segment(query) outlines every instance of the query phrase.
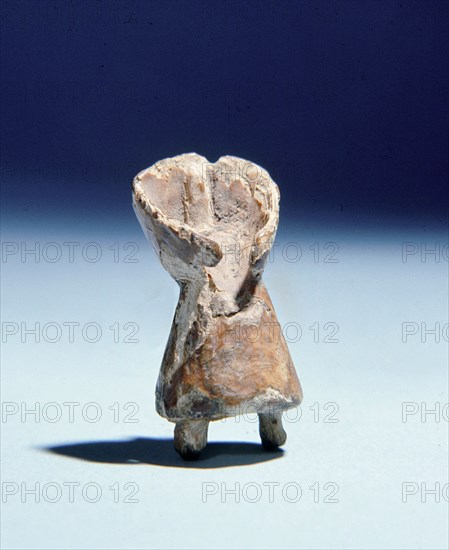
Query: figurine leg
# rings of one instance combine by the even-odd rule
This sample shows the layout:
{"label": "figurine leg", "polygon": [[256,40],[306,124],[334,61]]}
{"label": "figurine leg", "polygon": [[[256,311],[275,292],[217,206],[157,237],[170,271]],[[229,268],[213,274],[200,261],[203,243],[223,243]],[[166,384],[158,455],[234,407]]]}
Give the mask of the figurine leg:
{"label": "figurine leg", "polygon": [[282,412],[277,412],[275,413],[271,412],[269,413],[264,413],[258,414],[259,420],[259,431],[263,447],[268,450],[274,450],[286,443],[287,435],[282,425]]}
{"label": "figurine leg", "polygon": [[174,444],[176,451],[180,454],[183,459],[188,460],[196,459],[207,444],[207,436],[209,421],[201,419],[199,420],[184,420],[176,422],[174,433]]}

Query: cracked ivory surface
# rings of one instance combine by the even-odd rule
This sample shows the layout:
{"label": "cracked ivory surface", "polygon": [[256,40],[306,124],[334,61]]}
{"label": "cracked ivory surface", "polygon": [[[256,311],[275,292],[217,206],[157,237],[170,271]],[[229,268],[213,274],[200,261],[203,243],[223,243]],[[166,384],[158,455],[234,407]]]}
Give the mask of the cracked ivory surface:
{"label": "cracked ivory surface", "polygon": [[136,176],[133,185],[134,208],[145,235],[154,247],[163,266],[180,285],[180,294],[156,389],[156,406],[158,413],[172,421],[189,418],[207,418],[213,420],[248,412],[266,412],[286,409],[300,404],[303,393],[272,304],[261,277],[277,228],[279,212],[279,190],[266,171],[253,163],[234,157],[221,157],[214,165],[202,156],[192,153],[161,161]]}

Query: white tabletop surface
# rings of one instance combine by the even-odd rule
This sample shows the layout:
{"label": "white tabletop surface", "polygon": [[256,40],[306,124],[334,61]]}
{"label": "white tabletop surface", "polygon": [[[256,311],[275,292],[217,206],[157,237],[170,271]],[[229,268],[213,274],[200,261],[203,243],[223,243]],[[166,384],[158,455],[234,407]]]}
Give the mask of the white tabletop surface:
{"label": "white tabletop surface", "polygon": [[[209,435],[210,444],[200,461],[184,463],[172,449],[173,426],[154,411],[154,388],[177,300],[177,286],[158,262],[135,221],[123,233],[113,227],[107,230],[50,228],[37,234],[32,226],[5,229],[4,240],[13,244],[2,259],[2,549],[239,549],[443,549],[448,547],[448,273],[447,250],[421,258],[422,243],[448,244],[445,232],[405,229],[337,231],[283,226],[264,278],[281,324],[287,326],[290,350],[305,392],[301,413],[290,412],[284,422],[289,437],[283,452],[268,453],[260,449],[257,424],[253,415],[211,424]],[[26,254],[20,258],[24,242],[29,247],[39,242],[37,256]],[[329,243],[337,243],[336,262],[323,261],[334,249]],[[427,332],[438,322],[439,337]],[[72,263],[67,242],[75,242]],[[39,343],[30,332],[37,324]],[[103,255],[98,261],[87,261],[99,252]],[[293,262],[300,245],[302,257]],[[294,338],[301,326],[301,339]]]}

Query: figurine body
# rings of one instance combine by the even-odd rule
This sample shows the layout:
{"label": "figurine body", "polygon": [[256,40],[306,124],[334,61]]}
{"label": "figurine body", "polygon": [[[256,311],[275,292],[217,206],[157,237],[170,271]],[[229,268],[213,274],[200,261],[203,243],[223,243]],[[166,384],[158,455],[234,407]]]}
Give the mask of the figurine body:
{"label": "figurine body", "polygon": [[265,170],[254,164],[235,157],[222,157],[213,165],[197,154],[186,154],[159,162],[136,176],[133,185],[134,208],[144,232],[157,251],[162,264],[180,285],[180,296],[156,388],[156,408],[160,415],[175,423],[175,447],[185,459],[196,456],[207,444],[207,430],[209,421],[251,412],[258,412],[262,442],[266,448],[276,448],[285,442],[286,437],[281,420],[282,410],[300,405],[302,392],[286,343],[261,277],[278,225],[279,190]]}

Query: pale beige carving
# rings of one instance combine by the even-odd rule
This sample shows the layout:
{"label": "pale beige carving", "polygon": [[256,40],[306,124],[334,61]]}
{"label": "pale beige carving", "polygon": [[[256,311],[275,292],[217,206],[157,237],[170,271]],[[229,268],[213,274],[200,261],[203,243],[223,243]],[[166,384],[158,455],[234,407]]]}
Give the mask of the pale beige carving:
{"label": "pale beige carving", "polygon": [[135,211],[145,234],[154,247],[162,264],[180,285],[180,297],[162,364],[156,390],[156,408],[160,415],[175,423],[175,447],[185,459],[196,456],[207,444],[208,421],[251,412],[258,413],[261,439],[266,448],[276,448],[285,443],[286,437],[281,418],[282,411],[299,405],[302,399],[301,387],[271,302],[261,277],[277,229],[279,209],[279,190],[266,171],[253,163],[231,156],[222,157],[213,165],[205,158],[193,153],[163,160],[138,174],[133,183],[133,200]]}

